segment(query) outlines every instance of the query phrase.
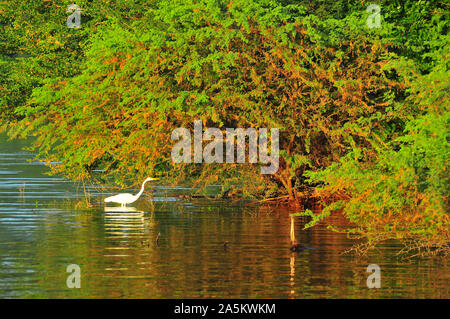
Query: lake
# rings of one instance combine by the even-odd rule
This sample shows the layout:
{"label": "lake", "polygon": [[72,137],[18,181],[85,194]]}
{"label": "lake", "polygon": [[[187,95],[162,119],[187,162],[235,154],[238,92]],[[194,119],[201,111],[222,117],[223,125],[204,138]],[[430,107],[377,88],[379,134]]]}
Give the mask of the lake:
{"label": "lake", "polygon": [[[449,298],[449,271],[448,258],[440,256],[403,258],[398,253],[401,247],[395,242],[385,243],[364,257],[346,253],[356,242],[327,229],[327,224],[344,226],[345,220],[340,216],[333,216],[321,225],[305,230],[303,226],[308,219],[289,216],[296,211],[287,208],[259,207],[231,201],[202,199],[188,200],[180,198],[178,194],[189,194],[190,189],[182,187],[165,187],[163,180],[147,188],[146,196],[126,209],[109,204],[106,208],[102,199],[114,193],[105,188],[91,186],[86,189],[94,206],[89,209],[79,209],[79,203],[85,200],[84,186],[59,177],[45,175],[49,168],[39,162],[32,161],[34,155],[21,149],[27,145],[26,141],[7,141],[5,134],[0,134],[0,298]],[[366,281],[369,274],[366,270],[369,264],[378,264],[381,270],[381,288],[368,289]],[[68,277],[67,266],[76,263],[80,268],[81,288],[68,288],[66,281]],[[291,229],[299,242],[314,249],[293,253],[289,250]]]}

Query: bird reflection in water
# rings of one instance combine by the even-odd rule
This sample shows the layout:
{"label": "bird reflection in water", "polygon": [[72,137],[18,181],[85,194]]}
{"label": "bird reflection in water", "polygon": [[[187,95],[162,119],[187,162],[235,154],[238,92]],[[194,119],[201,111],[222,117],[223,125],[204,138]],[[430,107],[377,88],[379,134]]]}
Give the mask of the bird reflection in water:
{"label": "bird reflection in water", "polygon": [[114,237],[142,237],[149,228],[144,226],[146,224],[143,211],[140,211],[133,207],[123,207],[104,207],[104,211],[105,227],[106,233]]}

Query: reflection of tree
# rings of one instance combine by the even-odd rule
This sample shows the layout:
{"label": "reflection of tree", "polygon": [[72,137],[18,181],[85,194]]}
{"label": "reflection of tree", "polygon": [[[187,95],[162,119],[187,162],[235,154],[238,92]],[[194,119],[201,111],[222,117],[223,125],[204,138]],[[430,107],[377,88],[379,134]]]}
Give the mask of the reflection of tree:
{"label": "reflection of tree", "polygon": [[[34,245],[31,250],[24,248],[23,252],[33,251],[32,255],[18,257],[13,269],[33,269],[34,274],[25,276],[31,281],[17,279],[23,283],[19,296],[38,297],[108,297],[112,298],[131,297],[137,298],[258,297],[292,298],[313,297],[368,297],[383,296],[383,291],[369,291],[365,285],[365,268],[369,262],[396,265],[392,261],[388,250],[383,250],[379,260],[372,256],[357,258],[340,254],[354,244],[343,235],[326,229],[326,223],[304,231],[305,217],[288,217],[288,210],[283,208],[274,209],[270,214],[259,213],[243,214],[241,208],[221,206],[215,209],[205,201],[203,205],[188,205],[179,213],[179,202],[171,209],[166,205],[161,211],[157,203],[153,213],[140,208],[125,212],[92,210],[87,213],[74,213],[67,209],[47,212],[45,222],[41,223],[28,242],[19,245]],[[446,289],[441,278],[448,266],[429,273],[422,271],[434,264],[425,262],[422,264],[388,268],[383,274],[384,282],[396,288],[391,292],[405,296],[434,294],[443,295]],[[65,285],[66,276],[65,267],[73,262],[81,266],[82,288],[69,290]],[[289,249],[293,234],[299,242],[316,249],[292,254]],[[345,220],[333,215],[327,222],[344,226]],[[420,274],[417,278],[408,277],[405,273],[411,269]],[[158,247],[155,242],[157,233],[162,233]],[[226,249],[223,242],[229,242]]]}

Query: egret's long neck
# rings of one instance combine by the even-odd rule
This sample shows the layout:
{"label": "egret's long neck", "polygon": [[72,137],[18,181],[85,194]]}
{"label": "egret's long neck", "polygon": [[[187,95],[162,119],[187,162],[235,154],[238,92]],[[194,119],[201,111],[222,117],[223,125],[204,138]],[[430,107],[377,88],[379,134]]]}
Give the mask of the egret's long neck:
{"label": "egret's long neck", "polygon": [[141,189],[139,193],[134,196],[137,198],[139,198],[142,194],[144,192],[144,188],[147,181],[144,181],[141,187]]}

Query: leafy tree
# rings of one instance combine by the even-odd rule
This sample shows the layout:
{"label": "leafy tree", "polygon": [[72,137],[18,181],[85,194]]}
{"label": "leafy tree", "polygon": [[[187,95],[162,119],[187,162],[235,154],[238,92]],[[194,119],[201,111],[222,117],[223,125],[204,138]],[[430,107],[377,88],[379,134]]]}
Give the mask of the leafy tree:
{"label": "leafy tree", "polygon": [[[38,157],[61,164],[51,166],[53,171],[77,179],[92,177],[92,171],[101,169],[119,184],[140,180],[146,175],[158,175],[177,182],[190,180],[201,186],[220,183],[222,195],[239,195],[253,197],[287,196],[292,202],[305,203],[312,197],[322,200],[326,207],[320,215],[311,214],[314,223],[338,208],[358,226],[348,231],[366,236],[373,240],[396,237],[434,243],[448,239],[447,191],[448,135],[448,35],[448,5],[443,1],[378,1],[382,11],[382,28],[370,30],[366,25],[368,1],[211,0],[193,1],[79,1],[82,11],[82,29],[68,29],[65,24],[67,3],[56,5],[47,1],[20,1],[1,5],[2,42],[0,49],[1,118],[9,127],[11,136],[37,135]],[[259,175],[259,165],[223,164],[186,165],[173,163],[171,157],[171,130],[180,127],[192,128],[198,118],[208,127],[280,128],[280,167],[276,175]]]}

